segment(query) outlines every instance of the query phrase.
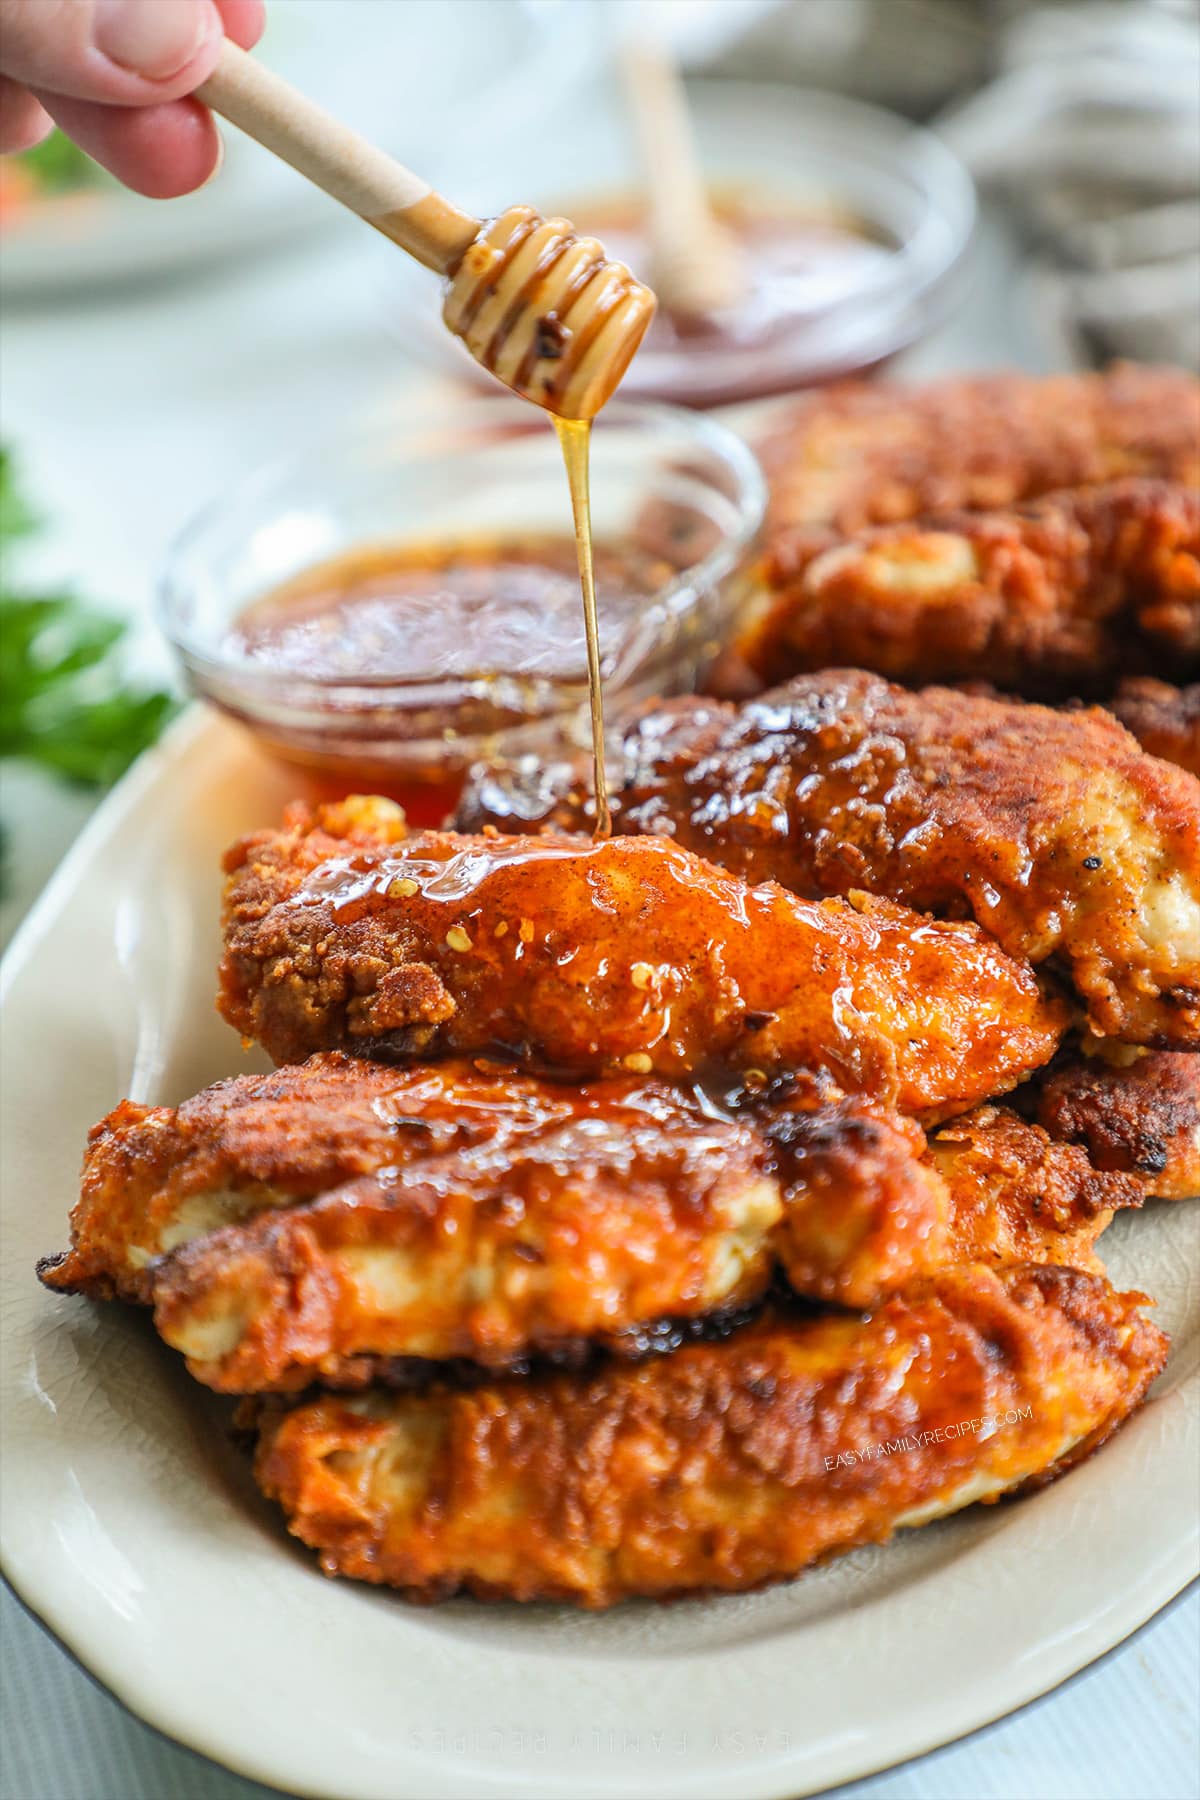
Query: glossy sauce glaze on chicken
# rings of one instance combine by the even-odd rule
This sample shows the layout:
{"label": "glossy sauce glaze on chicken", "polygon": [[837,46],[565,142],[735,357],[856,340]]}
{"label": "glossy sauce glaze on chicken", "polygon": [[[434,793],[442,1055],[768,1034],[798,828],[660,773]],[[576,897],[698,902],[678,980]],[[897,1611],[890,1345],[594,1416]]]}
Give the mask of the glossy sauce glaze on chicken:
{"label": "glossy sauce glaze on chicken", "polygon": [[455,1063],[400,1069],[335,1055],[217,1085],[178,1109],[121,1107],[92,1134],[70,1252],[42,1267],[48,1286],[153,1303],[159,1328],[206,1382],[240,1393],[304,1384],[316,1377],[357,1386],[389,1358],[472,1359],[486,1366],[599,1341],[636,1355],[659,1324],[737,1308],[761,1296],[772,1274],[768,1239],[782,1212],[780,1189],[761,1140],[750,1125],[681,1088],[632,1077],[577,1086],[548,1084],[504,1067]]}
{"label": "glossy sauce glaze on chicken", "polygon": [[962,380],[908,393],[856,385],[799,401],[766,456],[774,493],[758,598],[730,655],[746,680],[843,654],[915,679],[1009,684],[1062,710],[950,687],[907,692],[859,669],[823,669],[740,707],[698,698],[651,708],[628,732],[615,839],[588,841],[594,817],[571,770],[484,770],[464,799],[458,830],[413,832],[395,804],[363,796],[289,814],[228,852],[219,1007],[283,1066],[219,1083],[176,1108],[124,1102],[92,1131],[68,1250],[41,1265],[49,1289],[141,1303],[199,1382],[246,1399],[258,1431],[257,1480],[326,1568],[432,1600],[453,1593],[607,1606],[625,1598],[753,1589],[838,1552],[1056,1477],[1096,1447],[1140,1404],[1167,1351],[1138,1294],[1113,1291],[1097,1247],[1114,1214],[1200,1185],[1200,785],[1071,695],[1098,694],[1186,766],[1189,700],[1177,686],[1200,656],[1199,383],[1174,371],[1118,369],[1104,376]]}
{"label": "glossy sauce glaze on chicken", "polygon": [[[909,692],[858,670],[806,676],[743,706],[689,697],[650,711],[625,734],[623,781],[614,794],[618,830],[662,835],[755,882],[771,878],[804,895],[868,891],[939,915],[972,916],[1014,956],[1055,963],[1076,987],[1096,1034],[1165,1047],[1200,1047],[1200,782],[1146,754],[1110,716],[1099,710],[1069,714],[936,688]],[[468,827],[547,824],[556,830],[586,829],[587,801],[571,769],[522,785],[520,772],[483,771],[464,797],[457,817]]]}
{"label": "glossy sauce glaze on chicken", "polygon": [[597,1345],[631,1357],[678,1343],[681,1325],[731,1313],[760,1298],[777,1270],[800,1295],[860,1307],[956,1260],[1062,1262],[1099,1269],[1092,1247],[1116,1209],[1141,1204],[1142,1184],[1131,1174],[1097,1174],[1082,1151],[1058,1145],[1002,1107],[979,1108],[929,1141],[914,1123],[814,1077],[783,1078],[766,1090],[707,1094],[631,1077],[574,1086],[547,1083],[495,1065],[454,1064],[398,1069],[331,1054],[270,1074],[221,1083],[177,1109],[122,1105],[92,1133],[69,1251],[41,1266],[48,1287],[152,1304],[158,1329],[204,1383],[231,1392],[285,1391],[319,1379],[346,1388],[377,1378],[415,1379],[410,1363],[466,1358],[498,1368],[536,1354],[574,1357]]}
{"label": "glossy sauce glaze on chicken", "polygon": [[1026,698],[1068,702],[1081,697],[1108,705],[1149,751],[1200,775],[1200,735],[1193,688],[1200,652],[1200,380],[1184,370],[1119,364],[1104,372],[1036,378],[1013,373],[960,377],[924,384],[851,383],[806,395],[780,415],[760,449],[770,488],[765,553],[746,584],[741,613],[710,675],[711,691],[742,699],[794,673],[855,664],[914,686],[939,681],[987,683]]}
{"label": "glossy sauce glaze on chicken", "polygon": [[939,923],[866,895],[811,904],[771,884],[752,888],[669,841],[629,837],[600,842],[422,833],[408,840],[378,834],[369,801],[338,808],[292,810],[281,831],[255,834],[229,853],[220,1004],[229,1022],[282,1061],[346,1044],[406,1058],[501,1051],[532,1067],[587,1076],[617,1070],[685,1078],[715,1068],[766,1073],[822,1068],[841,1084],[927,1116],[959,1109],[1004,1090],[1050,1058],[1066,1015],[1029,972],[971,924]]}

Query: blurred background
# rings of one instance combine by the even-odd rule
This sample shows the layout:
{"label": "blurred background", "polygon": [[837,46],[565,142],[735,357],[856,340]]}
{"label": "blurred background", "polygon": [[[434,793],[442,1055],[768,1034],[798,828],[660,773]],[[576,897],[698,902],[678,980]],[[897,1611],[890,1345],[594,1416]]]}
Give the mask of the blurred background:
{"label": "blurred background", "polygon": [[[695,132],[714,202],[741,242],[752,285],[719,333],[666,320],[633,367],[630,389],[698,406],[720,401],[736,423],[760,393],[881,367],[908,377],[988,365],[1080,367],[1123,354],[1200,365],[1200,12],[1190,0],[418,0],[269,0],[263,58],[463,204],[488,214],[518,199],[567,212],[636,264],[647,261],[638,152],[620,71],[630,43],[657,41],[685,74]],[[227,164],[206,191],[168,204],[123,192],[61,138],[0,166],[0,360],[5,692],[0,697],[5,883],[0,924],[8,934],[103,788],[170,713],[171,662],[149,620],[155,584],[173,537],[208,497],[284,450],[313,445],[343,424],[431,405],[472,377],[439,323],[434,280],[253,145],[227,131]],[[59,601],[55,614],[29,611],[31,598]]]}

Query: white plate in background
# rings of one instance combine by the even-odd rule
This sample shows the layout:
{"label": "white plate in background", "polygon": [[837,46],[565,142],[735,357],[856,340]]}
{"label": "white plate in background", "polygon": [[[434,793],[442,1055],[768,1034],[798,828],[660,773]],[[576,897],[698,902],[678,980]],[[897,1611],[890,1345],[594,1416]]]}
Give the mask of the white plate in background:
{"label": "white plate in background", "polygon": [[[503,5],[480,5],[478,0],[405,0],[397,6],[374,0],[288,0],[268,9],[266,32],[254,55],[372,141],[426,175],[434,162],[452,178],[510,137],[536,131],[543,107],[567,97],[595,52],[594,9],[579,0],[506,0]],[[218,177],[201,191],[166,204],[133,194],[115,182],[44,200],[0,232],[0,294],[11,301],[53,294],[86,299],[93,288],[130,285],[261,252],[337,218],[336,203],[230,125],[221,125],[227,156]]]}
{"label": "white plate in background", "polygon": [[880,1548],[865,1549],[767,1593],[582,1614],[560,1607],[485,1606],[465,1599],[422,1610],[359,1584],[327,1581],[252,1486],[246,1461],[227,1439],[228,1405],[196,1385],[136,1312],[48,1295],[33,1279],[36,1257],[63,1247],[86,1129],[124,1094],[167,1103],[252,1064],[214,1010],[219,851],[238,831],[275,818],[290,784],[231,726],[193,711],[132,772],[97,814],[15,941],[6,966],[0,1291],[4,1319],[2,1541],[4,1571],[23,1600],[99,1680],[148,1723],[235,1770],[296,1793],[359,1800],[484,1796],[780,1800],[860,1776],[944,1743],[1043,1693],[1119,1642],[1177,1593],[1196,1572],[1200,1388],[1200,1212],[1176,1203],[1121,1217],[1104,1242],[1114,1280],[1152,1292],[1175,1347],[1152,1400],[1108,1446],[1057,1484],[1016,1504],[979,1508]]}

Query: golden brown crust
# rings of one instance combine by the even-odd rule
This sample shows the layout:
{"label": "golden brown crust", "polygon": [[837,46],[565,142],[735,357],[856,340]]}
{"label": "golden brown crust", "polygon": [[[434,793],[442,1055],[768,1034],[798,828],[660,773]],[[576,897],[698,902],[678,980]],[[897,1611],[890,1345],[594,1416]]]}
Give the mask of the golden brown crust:
{"label": "golden brown crust", "polygon": [[411,1363],[462,1360],[497,1368],[513,1367],[532,1355],[576,1361],[594,1344],[631,1358],[670,1345],[673,1326],[745,1309],[763,1294],[772,1273],[769,1226],[779,1212],[778,1190],[766,1176],[713,1170],[712,1194],[693,1189],[687,1209],[646,1177],[624,1189],[614,1177],[551,1184],[548,1198],[538,1193],[528,1167],[519,1167],[490,1197],[436,1167],[396,1188],[378,1177],[349,1185],[304,1207],[276,1212],[201,1240],[167,1259],[154,1282],[155,1325],[166,1342],[186,1355],[190,1373],[208,1386],[230,1393],[290,1391],[318,1381],[341,1389],[414,1374]]}
{"label": "golden brown crust", "polygon": [[1132,1174],[1096,1168],[1082,1149],[1055,1140],[1042,1127],[1026,1122],[1008,1107],[984,1106],[944,1126],[930,1140],[926,1162],[951,1197],[951,1233],[946,1262],[983,1264],[994,1268],[1043,1261],[1104,1275],[1104,1267],[1094,1247],[1116,1210],[1140,1207],[1144,1197],[1143,1184]]}
{"label": "golden brown crust", "polygon": [[1150,1196],[1177,1200],[1200,1195],[1200,1054],[1151,1052],[1127,1065],[1114,1067],[1098,1057],[1067,1058],[1053,1067],[1030,1089],[1027,1103],[1049,1135],[1061,1141],[1083,1146],[1096,1169],[1127,1171],[1141,1179]]}
{"label": "golden brown crust", "polygon": [[[754,882],[773,878],[804,895],[866,890],[941,916],[973,915],[1011,954],[1057,965],[1071,976],[1098,1034],[1167,1047],[1200,1045],[1200,788],[1194,779],[1146,754],[1108,714],[1097,709],[1068,713],[939,688],[911,692],[857,670],[805,675],[742,707],[695,697],[668,703],[637,721],[625,738],[624,781],[614,799],[620,830],[663,834]],[[588,806],[566,770],[524,791],[492,774],[467,791],[459,816],[475,825],[517,813],[528,825],[537,811],[557,830],[583,827]]]}
{"label": "golden brown crust", "polygon": [[692,1345],[654,1363],[411,1396],[324,1397],[294,1412],[265,1416],[255,1468],[260,1487],[283,1506],[290,1530],[320,1552],[323,1569],[397,1587],[411,1599],[432,1600],[465,1589],[484,1598],[557,1599],[600,1608],[629,1597],[748,1589],[792,1576],[818,1559],[1061,1471],[1107,1436],[1135,1408],[1166,1356],[1166,1337],[1138,1314],[1142,1295],[1119,1295],[1097,1278],[1059,1268],[963,1269],[946,1272],[867,1317],[766,1318],[720,1345]]}
{"label": "golden brown crust", "polygon": [[1104,704],[1138,740],[1146,751],[1200,777],[1200,683],[1178,687],[1164,681],[1148,678],[1131,678],[1120,683]]}
{"label": "golden brown crust", "polygon": [[631,1077],[578,1087],[554,1086],[502,1068],[452,1064],[406,1072],[330,1055],[298,1068],[221,1084],[174,1112],[122,1108],[93,1135],[69,1253],[42,1271],[51,1287],[149,1301],[165,1340],[189,1356],[193,1373],[212,1386],[237,1392],[302,1385],[314,1378],[361,1382],[375,1358],[459,1356],[501,1365],[529,1352],[628,1335],[630,1353],[664,1316],[686,1318],[743,1305],[764,1289],[771,1272],[770,1234],[783,1209],[766,1146],[749,1123],[725,1115],[688,1092]]}
{"label": "golden brown crust", "polygon": [[499,1369],[537,1355],[576,1360],[597,1343],[630,1357],[673,1346],[683,1327],[741,1309],[761,1295],[777,1264],[798,1294],[860,1308],[954,1261],[1067,1263],[1099,1269],[1092,1246],[1117,1206],[1141,1204],[1142,1184],[1132,1175],[1094,1173],[1081,1150],[1056,1145],[1002,1108],[984,1107],[926,1140],[916,1123],[810,1076],[781,1078],[767,1089],[703,1095],[627,1078],[568,1089],[498,1067],[455,1064],[399,1071],[330,1054],[272,1075],[222,1083],[177,1111],[121,1107],[93,1137],[68,1254],[42,1266],[49,1287],[151,1303],[160,1333],[205,1384],[227,1392],[288,1391],[319,1379],[338,1388],[414,1378],[418,1361],[464,1359]]}
{"label": "golden brown crust", "polygon": [[[188,1208],[214,1194],[227,1195],[229,1219],[322,1195],[357,1177],[487,1145],[501,1158],[531,1133],[588,1111],[590,1095],[539,1083],[498,1065],[448,1064],[435,1068],[390,1068],[334,1053],[294,1066],[220,1081],[174,1109],[123,1102],[89,1132],[79,1200],[72,1217],[73,1248],[48,1275],[56,1287],[102,1296],[110,1289],[134,1300],[148,1297],[144,1272],[161,1254],[188,1240]],[[636,1105],[640,1089],[665,1120],[688,1105],[674,1090],[625,1078],[604,1089],[607,1101]],[[197,1217],[195,1235],[224,1221]]]}
{"label": "golden brown crust", "polygon": [[933,923],[882,900],[805,902],[770,884],[752,889],[671,843],[643,837],[598,842],[425,833],[402,844],[346,850],[325,832],[323,816],[297,812],[281,832],[256,834],[229,853],[220,1005],[228,1020],[282,1061],[348,1043],[403,1058],[497,1050],[533,1066],[585,1074],[623,1069],[681,1077],[708,1069],[824,1069],[848,1091],[867,1092],[916,1114],[952,1111],[1011,1086],[1050,1056],[1064,1024],[1060,1006],[1042,996],[1031,974],[970,925]]}
{"label": "golden brown crust", "polygon": [[1106,372],[1036,378],[1011,372],[948,378],[917,386],[862,381],[814,391],[796,401],[759,449],[770,487],[767,533],[771,556],[785,574],[790,535],[823,525],[846,533],[949,509],[987,510],[1006,508],[1057,489],[1090,486],[1130,476],[1159,477],[1192,486],[1200,485],[1200,381],[1183,369],[1118,363]]}
{"label": "golden brown crust", "polygon": [[859,1097],[842,1096],[825,1085],[784,1077],[768,1093],[751,1098],[746,1115],[756,1121],[769,1146],[770,1165],[781,1188],[784,1213],[772,1233],[772,1251],[790,1286],[799,1294],[852,1307],[865,1306],[954,1257],[953,1205],[939,1176],[928,1166],[925,1135],[913,1121]]}
{"label": "golden brown crust", "polygon": [[1132,480],[1052,495],[1018,510],[932,514],[913,522],[842,537],[813,537],[807,561],[792,543],[787,571],[768,563],[769,602],[759,604],[731,652],[765,686],[795,673],[832,666],[859,666],[911,684],[984,679],[1034,698],[1052,699],[1080,693],[1102,698],[1121,674],[1169,668],[1182,676],[1200,670],[1200,490],[1160,480]]}
{"label": "golden brown crust", "polygon": [[784,1202],[783,1216],[772,1232],[775,1254],[795,1293],[860,1309],[910,1285],[918,1276],[966,1262],[998,1268],[1020,1263],[1052,1263],[1104,1274],[1095,1246],[1116,1210],[1141,1207],[1146,1190],[1136,1175],[1094,1168],[1083,1149],[1053,1141],[1046,1131],[1004,1106],[982,1106],[942,1127],[925,1142],[913,1122],[826,1096],[823,1103],[778,1118],[769,1106],[761,1116],[771,1139]]}

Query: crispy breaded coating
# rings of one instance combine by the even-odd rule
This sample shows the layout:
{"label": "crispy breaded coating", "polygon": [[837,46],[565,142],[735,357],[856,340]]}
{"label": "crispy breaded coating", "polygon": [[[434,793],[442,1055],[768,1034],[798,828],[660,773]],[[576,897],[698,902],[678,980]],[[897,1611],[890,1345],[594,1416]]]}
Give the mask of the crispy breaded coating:
{"label": "crispy breaded coating", "polygon": [[771,487],[766,539],[777,581],[790,577],[791,534],[826,525],[844,533],[951,509],[984,510],[1003,509],[1059,489],[1090,486],[1132,476],[1159,477],[1190,486],[1200,485],[1200,380],[1183,369],[1119,363],[1105,372],[1034,377],[1012,372],[946,378],[921,385],[856,382],[813,391],[799,398],[776,424],[758,452]]}
{"label": "crispy breaded coating", "polygon": [[1095,1167],[1083,1149],[1055,1140],[1043,1128],[1025,1121],[1009,1108],[988,1105],[948,1123],[931,1137],[925,1161],[951,1196],[951,1222],[945,1262],[978,1263],[993,1267],[1039,1262],[1059,1264],[1101,1275],[1106,1271],[1094,1247],[1116,1210],[1141,1206],[1145,1189],[1134,1174]]}
{"label": "crispy breaded coating", "polygon": [[868,1317],[764,1318],[720,1344],[695,1344],[651,1363],[412,1395],[329,1396],[262,1420],[255,1475],[264,1492],[283,1506],[290,1531],[319,1552],[323,1569],[398,1588],[410,1599],[432,1601],[465,1589],[485,1599],[563,1600],[598,1609],[628,1598],[750,1589],[795,1575],[817,1560],[1060,1473],[1106,1438],[1136,1407],[1165,1359],[1167,1339],[1137,1311],[1144,1296],[1117,1293],[1096,1277],[1057,1267],[990,1270],[967,1267],[942,1273]]}
{"label": "crispy breaded coating", "polygon": [[1057,493],[1019,509],[935,514],[914,522],[833,538],[788,578],[772,577],[769,602],[753,606],[728,653],[765,686],[797,673],[834,666],[859,666],[911,684],[982,679],[1033,698],[1104,697],[1121,675],[1170,669],[1181,677],[1200,671],[1200,489],[1144,478]]}
{"label": "crispy breaded coating", "polygon": [[865,1306],[953,1258],[953,1206],[944,1184],[928,1163],[926,1137],[914,1121],[860,1097],[842,1095],[830,1084],[784,1076],[763,1093],[745,1096],[738,1114],[754,1122],[764,1138],[768,1163],[781,1188],[782,1214],[771,1233],[772,1254],[791,1287],[800,1295],[853,1307]]}
{"label": "crispy breaded coating", "polygon": [[1138,740],[1147,752],[1172,763],[1200,777],[1200,682],[1179,687],[1163,681],[1144,677],[1121,681],[1112,695],[1105,698],[1104,704]]}
{"label": "crispy breaded coating", "polygon": [[126,1100],[89,1131],[79,1199],[72,1215],[72,1248],[44,1274],[57,1287],[105,1298],[149,1299],[152,1267],[158,1258],[204,1234],[269,1209],[309,1200],[364,1175],[495,1142],[507,1143],[571,1113],[574,1098],[551,1088],[542,1107],[537,1083],[520,1084],[507,1069],[490,1078],[487,1066],[394,1069],[333,1054],[311,1058],[305,1065],[222,1080],[175,1108],[145,1106]]}
{"label": "crispy breaded coating", "polygon": [[328,815],[295,809],[279,832],[257,833],[229,853],[220,1006],[227,1020],[282,1062],[350,1043],[401,1059],[499,1050],[528,1065],[582,1075],[616,1071],[683,1077],[714,1069],[827,1072],[843,1087],[925,1115],[954,1111],[1006,1089],[1049,1058],[1064,1026],[1062,1006],[1042,995],[1032,974],[971,925],[932,922],[881,899],[807,903],[773,885],[751,888],[670,842],[641,837],[598,842],[424,833],[400,844],[345,842],[330,834]]}
{"label": "crispy breaded coating", "polygon": [[779,1112],[769,1105],[758,1116],[772,1143],[772,1165],[783,1189],[783,1215],[771,1234],[776,1257],[792,1289],[800,1295],[861,1309],[939,1268],[972,1261],[993,1267],[1039,1261],[1105,1273],[1094,1246],[1117,1210],[1140,1207],[1145,1190],[1136,1175],[1095,1168],[1083,1150],[1058,1141],[1005,1106],[985,1105],[946,1124],[925,1142],[914,1123],[825,1095]]}
{"label": "crispy breaded coating", "polygon": [[[971,915],[1014,956],[1053,964],[1072,980],[1097,1034],[1166,1047],[1200,1046],[1200,784],[1147,753],[1103,710],[1064,712],[945,689],[905,690],[858,670],[805,676],[740,707],[696,697],[669,702],[632,724],[624,744],[624,779],[613,800],[619,830],[663,835],[752,881],[775,880],[804,895],[865,890],[938,915]],[[541,774],[529,788],[495,770],[479,776],[463,797],[458,818],[476,828],[489,821],[537,826],[537,813],[556,830],[583,829],[589,805],[569,770]]]}
{"label": "crispy breaded coating", "polygon": [[402,1071],[333,1054],[272,1074],[221,1083],[178,1109],[122,1107],[93,1132],[67,1256],[43,1266],[42,1279],[53,1288],[151,1301],[164,1339],[187,1355],[198,1378],[229,1391],[258,1391],[323,1378],[351,1383],[371,1373],[370,1358],[466,1358],[502,1364],[530,1351],[631,1335],[668,1317],[686,1318],[743,1305],[761,1293],[771,1275],[770,1231],[782,1214],[781,1196],[760,1136],[750,1127],[682,1089],[630,1077],[572,1088],[538,1081],[508,1069],[458,1063]]}
{"label": "crispy breaded coating", "polygon": [[1150,1197],[1180,1199],[1200,1195],[1200,1054],[1151,1052],[1125,1065],[1114,1065],[1097,1056],[1065,1058],[1046,1072],[1022,1099],[1049,1135],[1062,1142],[1083,1146],[1096,1169],[1127,1171],[1141,1178]]}
{"label": "crispy breaded coating", "polygon": [[122,1106],[92,1134],[69,1252],[42,1265],[42,1281],[54,1289],[151,1303],[159,1332],[206,1385],[232,1392],[286,1391],[318,1379],[341,1388],[409,1377],[411,1359],[463,1359],[502,1368],[536,1353],[572,1359],[597,1342],[628,1356],[671,1347],[684,1323],[736,1310],[759,1297],[778,1266],[798,1293],[859,1308],[954,1260],[1063,1262],[1098,1268],[1091,1249],[1115,1207],[1141,1204],[1142,1186],[1132,1175],[1095,1175],[1084,1155],[992,1106],[946,1127],[929,1146],[915,1122],[808,1075],[780,1079],[768,1090],[705,1094],[629,1077],[566,1088],[492,1065],[450,1063],[403,1071],[330,1053],[271,1074],[224,1082],[177,1109]]}

